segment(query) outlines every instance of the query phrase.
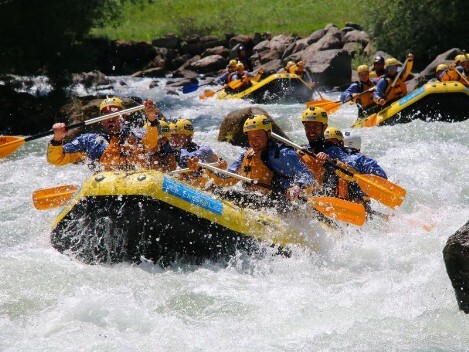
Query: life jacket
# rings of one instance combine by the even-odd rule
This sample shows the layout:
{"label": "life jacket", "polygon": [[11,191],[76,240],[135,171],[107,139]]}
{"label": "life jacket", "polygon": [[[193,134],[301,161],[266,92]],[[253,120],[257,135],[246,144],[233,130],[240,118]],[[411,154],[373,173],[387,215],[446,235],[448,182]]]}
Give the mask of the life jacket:
{"label": "life jacket", "polygon": [[[300,151],[298,153],[301,159],[308,169],[313,175],[314,182],[312,186],[308,188],[308,193],[317,194],[322,194],[330,196],[337,196],[337,186],[338,178],[334,171],[328,169],[315,158],[305,153]],[[332,145],[323,139],[317,141],[316,145],[312,146],[313,147],[312,151],[318,153],[324,150],[327,146]]]}
{"label": "life jacket", "polygon": [[143,147],[137,143],[136,139],[132,135],[125,138],[121,138],[117,136],[112,136],[107,147],[104,151],[99,160],[100,165],[105,171],[122,170],[134,170],[137,168],[144,168],[148,167],[148,163],[143,151]]}
{"label": "life jacket", "polygon": [[[366,107],[371,106],[369,105],[374,105],[375,103],[373,99],[373,91],[368,91],[368,92],[361,94],[357,100],[358,100],[361,106]],[[358,83],[362,92],[364,92],[370,89],[376,85],[370,80],[367,81],[369,82],[363,82],[359,81]]]}
{"label": "life jacket", "polygon": [[[272,181],[274,176],[274,173],[265,162],[267,151],[260,153],[256,153],[250,148],[245,154],[238,172],[241,175],[249,178],[259,182],[266,185],[272,185]],[[263,187],[253,185],[252,187],[265,193],[269,193],[271,191]]]}
{"label": "life jacket", "polygon": [[404,80],[400,77],[392,88],[392,83],[395,79],[390,77],[386,76],[385,77],[385,78],[387,82],[387,86],[385,92],[385,100],[388,102],[392,102],[406,95],[407,95],[407,88]]}
{"label": "life jacket", "polygon": [[231,72],[228,76],[226,80],[226,83],[228,83],[232,81],[233,80],[233,76],[237,73],[236,69],[235,71]]}

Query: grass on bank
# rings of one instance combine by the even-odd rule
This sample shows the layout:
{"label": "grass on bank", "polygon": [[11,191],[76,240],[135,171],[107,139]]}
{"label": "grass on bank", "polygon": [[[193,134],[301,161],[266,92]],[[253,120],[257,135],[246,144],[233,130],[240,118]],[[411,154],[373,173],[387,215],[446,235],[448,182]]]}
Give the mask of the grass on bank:
{"label": "grass on bank", "polygon": [[181,36],[193,34],[206,35],[211,34],[223,37],[225,33],[245,34],[269,32],[273,34],[292,34],[304,37],[332,22],[339,27],[343,27],[346,22],[363,23],[362,10],[363,2],[351,0],[307,0],[299,1],[285,0],[281,1],[270,0],[150,0],[144,5],[126,5],[122,7],[123,21],[116,27],[109,26],[93,29],[91,35],[99,37],[106,37],[110,39],[119,39],[151,42],[151,40],[169,33]]}

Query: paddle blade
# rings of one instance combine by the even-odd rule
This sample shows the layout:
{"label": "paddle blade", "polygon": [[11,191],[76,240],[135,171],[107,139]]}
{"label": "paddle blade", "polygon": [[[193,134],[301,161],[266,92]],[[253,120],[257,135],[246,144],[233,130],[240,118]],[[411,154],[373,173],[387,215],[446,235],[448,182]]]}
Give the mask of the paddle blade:
{"label": "paddle blade", "polygon": [[314,197],[309,199],[308,198],[308,203],[321,213],[330,218],[359,226],[363,225],[366,219],[366,210],[362,204],[355,203],[337,198],[331,197]]}
{"label": "paddle blade", "polygon": [[327,114],[331,114],[335,112],[341,107],[342,103],[343,102],[332,102],[328,104],[327,104],[321,107],[326,111]]}
{"label": "paddle blade", "polygon": [[233,80],[235,81],[230,81],[228,84],[229,87],[234,90],[241,88],[244,83],[243,80]]}
{"label": "paddle blade", "polygon": [[23,137],[5,136],[0,136],[0,158],[3,158],[8,156],[11,154],[22,145],[24,144],[25,140]]}
{"label": "paddle blade", "polygon": [[369,174],[355,174],[354,176],[358,183],[361,189],[369,196],[387,206],[391,208],[396,208],[402,204],[406,194],[406,190],[398,185],[393,183],[390,181],[378,176]]}
{"label": "paddle blade", "polygon": [[79,187],[75,185],[63,185],[65,186],[60,186],[46,189],[42,189],[34,191],[32,196],[34,207],[39,210],[46,210],[55,208],[67,204],[72,198],[77,191],[78,191]]}
{"label": "paddle blade", "polygon": [[306,105],[308,108],[314,106],[319,107],[323,107],[323,106],[328,104],[333,103],[333,101],[321,98],[322,99],[317,100],[313,100],[306,103]]}
{"label": "paddle blade", "polygon": [[216,92],[214,91],[206,90],[208,91],[206,91],[198,97],[200,98],[198,99],[206,99],[214,96]]}

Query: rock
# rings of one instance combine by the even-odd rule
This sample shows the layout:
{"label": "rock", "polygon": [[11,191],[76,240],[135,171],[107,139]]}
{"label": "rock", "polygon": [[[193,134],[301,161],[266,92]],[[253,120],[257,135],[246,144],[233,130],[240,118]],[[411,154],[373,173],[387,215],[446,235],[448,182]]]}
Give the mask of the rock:
{"label": "rock", "polygon": [[367,33],[363,31],[352,30],[344,34],[342,38],[342,43],[347,44],[345,43],[354,42],[361,43],[362,47],[366,47],[370,41],[369,37]]}
{"label": "rock", "polygon": [[145,70],[139,71],[136,72],[131,75],[131,77],[145,77],[158,78],[165,77],[166,72],[164,68],[160,67],[156,67],[154,68],[150,68]]}
{"label": "rock", "polygon": [[223,69],[226,65],[226,60],[222,56],[218,55],[211,55],[200,59],[190,64],[189,68],[194,71],[198,73],[203,73],[216,72],[221,69]]}
{"label": "rock", "polygon": [[460,228],[456,233],[449,237],[446,245],[443,251],[443,255],[448,275],[454,288],[459,309],[463,311],[467,314],[469,313],[469,220],[465,225]]}
{"label": "rock", "polygon": [[201,57],[203,58],[212,55],[219,55],[225,58],[227,58],[229,54],[229,50],[223,46],[217,46],[215,47],[206,49],[202,54]]}
{"label": "rock", "polygon": [[450,65],[448,64],[454,63],[455,56],[461,53],[461,50],[457,48],[453,48],[439,55],[422,71],[420,73],[419,83],[424,83],[430,79],[435,77],[435,73],[436,67],[440,64],[444,63]]}
{"label": "rock", "polygon": [[85,86],[88,87],[102,85],[107,85],[111,82],[110,81],[103,73],[97,70],[94,70],[89,72],[77,74],[73,74],[72,77],[72,82],[75,84],[81,83]]}
{"label": "rock", "polygon": [[222,122],[219,130],[218,141],[224,142],[228,142],[234,145],[244,147],[248,147],[248,143],[246,135],[243,132],[243,126],[246,119],[255,115],[261,114],[270,118],[273,123],[273,132],[282,136],[287,137],[284,133],[272,119],[271,117],[264,109],[256,107],[249,107],[233,111],[226,115]]}
{"label": "rock", "polygon": [[152,41],[152,45],[156,47],[160,47],[172,49],[176,49],[179,45],[180,43],[180,39],[176,36],[172,34],[168,34],[164,37],[157,38]]}
{"label": "rock", "polygon": [[313,81],[317,82],[321,85],[328,87],[335,87],[350,84],[351,80],[351,57],[349,53],[343,49],[335,50],[316,51],[310,50],[313,46],[311,46],[301,54],[301,59],[305,64],[305,66],[312,77]]}

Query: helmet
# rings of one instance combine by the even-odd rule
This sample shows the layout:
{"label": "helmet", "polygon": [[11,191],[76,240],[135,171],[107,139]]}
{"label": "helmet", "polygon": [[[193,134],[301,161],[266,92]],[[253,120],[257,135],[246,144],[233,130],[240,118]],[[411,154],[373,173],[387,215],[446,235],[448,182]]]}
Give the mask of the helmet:
{"label": "helmet", "polygon": [[286,65],[287,68],[289,68],[295,65],[295,62],[293,61],[288,61]]}
{"label": "helmet", "polygon": [[244,69],[244,64],[240,62],[238,64],[237,62],[236,68],[239,69]]}
{"label": "helmet", "polygon": [[272,130],[272,123],[270,119],[266,116],[264,115],[254,115],[254,116],[247,118],[243,126],[243,133],[247,133],[248,131],[263,130],[267,132]]}
{"label": "helmet", "polygon": [[436,72],[438,73],[440,71],[448,70],[448,66],[445,64],[439,64],[436,68]]}
{"label": "helmet", "polygon": [[169,130],[170,134],[176,134],[177,130],[176,132],[176,121],[172,121],[174,122],[170,122],[169,125]]}
{"label": "helmet", "polygon": [[384,57],[378,55],[378,56],[375,57],[373,63],[379,63],[384,64],[385,62],[385,61]]}
{"label": "helmet", "polygon": [[347,131],[344,134],[344,140],[343,138],[344,146],[345,147],[352,148],[358,150],[362,149],[361,148],[361,137],[358,135],[351,135],[351,132]]}
{"label": "helmet", "polygon": [[312,106],[311,106],[304,111],[302,115],[302,123],[308,122],[309,121],[313,121],[320,122],[324,124],[328,124],[328,117],[326,112],[323,108]]}
{"label": "helmet", "polygon": [[369,67],[366,65],[361,65],[357,67],[357,73],[365,72],[369,72]]}
{"label": "helmet", "polygon": [[191,122],[189,120],[185,119],[180,119],[175,122],[174,128],[170,129],[171,134],[177,134],[189,136],[192,136],[194,132],[193,126]]}
{"label": "helmet", "polygon": [[240,45],[237,50],[238,52],[246,50],[244,49],[246,48],[242,45]]}
{"label": "helmet", "polygon": [[371,79],[377,78],[377,73],[374,71],[370,71],[369,76],[370,80]]}
{"label": "helmet", "polygon": [[304,66],[304,62],[303,61],[299,61],[297,64],[298,67],[303,67]]}
{"label": "helmet", "polygon": [[238,63],[239,62],[235,59],[233,59],[229,61],[229,65],[227,66],[231,67],[236,66]]}
{"label": "helmet", "polygon": [[170,126],[165,120],[161,120],[159,121],[160,127],[160,131],[163,137],[170,137]]}
{"label": "helmet", "polygon": [[124,107],[123,103],[121,99],[116,97],[111,97],[113,98],[107,98],[102,101],[99,107],[100,113],[104,108],[111,107],[116,107],[123,111]]}
{"label": "helmet", "polygon": [[385,60],[385,68],[387,68],[391,66],[398,66],[399,64],[397,60],[398,59],[392,58],[390,58]]}
{"label": "helmet", "polygon": [[344,137],[341,131],[337,128],[331,127],[329,127],[325,130],[324,135],[325,139],[336,139],[340,141],[344,141]]}
{"label": "helmet", "polygon": [[460,57],[459,62],[461,62],[461,63],[469,61],[468,54],[464,53],[459,55]]}

